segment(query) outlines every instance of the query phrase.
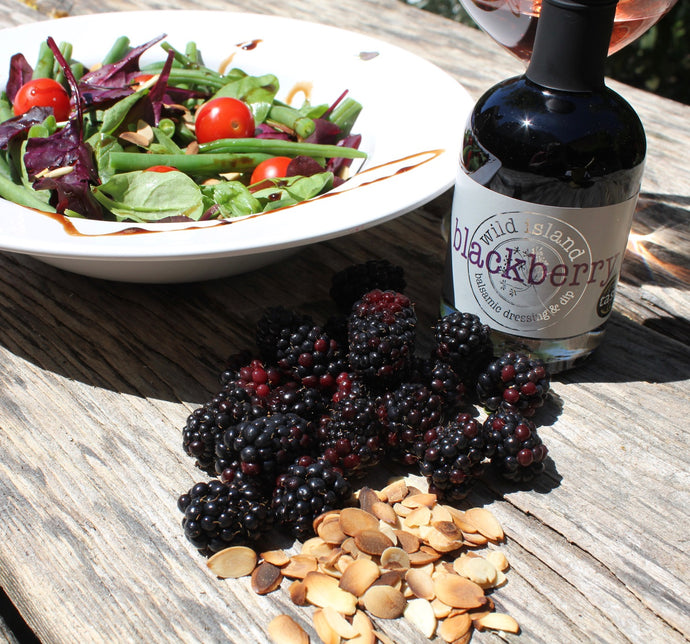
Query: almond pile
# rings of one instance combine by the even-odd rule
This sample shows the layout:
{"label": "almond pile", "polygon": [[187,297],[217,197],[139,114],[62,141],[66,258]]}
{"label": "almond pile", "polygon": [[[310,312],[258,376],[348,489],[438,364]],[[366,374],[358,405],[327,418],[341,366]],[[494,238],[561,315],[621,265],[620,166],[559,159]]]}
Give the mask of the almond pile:
{"label": "almond pile", "polygon": [[[252,590],[261,595],[277,590],[284,578],[290,580],[289,593],[295,605],[315,607],[312,626],[324,644],[389,644],[392,640],[375,628],[371,618],[409,620],[424,636],[455,644],[469,643],[474,628],[519,633],[519,625],[510,615],[495,612],[493,601],[484,592],[505,584],[508,561],[499,549],[486,549],[483,555],[477,551],[489,543],[497,544],[504,540],[503,530],[493,514],[484,508],[474,508],[464,511],[439,503],[435,495],[423,492],[400,478],[379,491],[364,486],[357,495],[359,507],[349,507],[323,514],[314,520],[315,537],[304,542],[298,554],[290,555],[281,549],[258,553],[248,547],[234,546],[217,553],[208,560],[208,567],[220,578],[233,578],[251,575]],[[268,635],[275,644],[307,644],[310,636],[291,616],[279,615],[268,625]]]}

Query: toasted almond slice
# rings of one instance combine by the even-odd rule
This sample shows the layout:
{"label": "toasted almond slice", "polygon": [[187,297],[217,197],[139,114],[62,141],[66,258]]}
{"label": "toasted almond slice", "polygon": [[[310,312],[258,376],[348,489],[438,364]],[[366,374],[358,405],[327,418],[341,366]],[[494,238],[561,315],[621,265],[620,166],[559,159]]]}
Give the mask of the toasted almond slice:
{"label": "toasted almond slice", "polygon": [[376,492],[372,489],[365,486],[359,490],[357,497],[360,508],[368,513],[375,514],[372,507],[381,502]]}
{"label": "toasted almond slice", "polygon": [[416,597],[432,601],[435,597],[434,584],[430,575],[426,572],[416,568],[412,568],[406,571],[405,580],[407,585]]}
{"label": "toasted almond slice", "polygon": [[453,521],[457,526],[463,533],[474,533],[478,530],[471,524],[465,520],[465,512],[451,506],[444,506],[451,516]]}
{"label": "toasted almond slice", "polygon": [[381,553],[380,560],[380,564],[382,568],[390,569],[407,570],[410,568],[410,559],[408,554],[401,548],[394,546],[387,548]]}
{"label": "toasted almond slice", "polygon": [[340,636],[327,620],[323,609],[316,609],[313,614],[313,624],[317,634],[323,643],[324,644],[340,644]]}
{"label": "toasted almond slice", "polygon": [[363,610],[357,610],[352,619],[352,624],[358,633],[358,637],[350,639],[350,643],[359,644],[375,644],[375,639],[374,630],[372,622],[368,615]]}
{"label": "toasted almond slice", "polygon": [[485,508],[472,508],[465,511],[464,520],[477,528],[477,530],[491,541],[502,541],[505,537],[504,532],[500,524],[494,515],[490,511]]}
{"label": "toasted almond slice", "polygon": [[432,512],[432,526],[446,537],[453,540],[460,540],[463,538],[463,534],[453,521],[434,521]]}
{"label": "toasted almond slice", "polygon": [[266,551],[260,553],[260,558],[265,561],[279,567],[285,565],[290,561],[290,557],[285,551],[281,549]]}
{"label": "toasted almond slice", "polygon": [[456,550],[463,545],[463,541],[450,538],[433,527],[426,536],[426,540],[430,547],[439,552],[446,553]]}
{"label": "toasted almond slice", "polygon": [[316,557],[309,555],[298,554],[291,557],[290,562],[282,568],[282,574],[286,577],[291,578],[304,579],[309,572],[317,571],[318,563]]}
{"label": "toasted almond slice", "polygon": [[356,545],[353,537],[348,537],[341,545],[340,547],[343,552],[351,556],[356,559],[359,556],[360,552]]}
{"label": "toasted almond slice", "polygon": [[342,573],[338,568],[334,566],[330,566],[319,564],[317,571],[323,572],[324,574],[337,579],[341,579]]}
{"label": "toasted almond slice", "polygon": [[420,494],[423,494],[422,490],[420,489],[416,486],[409,483],[407,485],[407,494],[408,496],[412,496]]}
{"label": "toasted almond slice", "polygon": [[396,503],[392,506],[395,512],[399,517],[406,517],[413,512],[413,509],[404,506],[400,503]]}
{"label": "toasted almond slice", "polygon": [[496,579],[492,585],[491,584],[491,588],[497,588],[502,586],[506,584],[508,580],[507,576],[503,572],[499,571],[497,571],[497,575]]}
{"label": "toasted almond slice", "polygon": [[325,521],[320,524],[318,530],[318,536],[322,538],[326,544],[341,545],[347,537],[341,529],[339,519],[338,521],[337,516],[335,520]]}
{"label": "toasted almond slice", "polygon": [[417,551],[420,546],[420,541],[418,537],[407,531],[403,530],[394,530],[394,533],[400,546],[409,554]]}
{"label": "toasted almond slice", "polygon": [[405,480],[401,478],[390,483],[380,491],[383,497],[390,503],[397,503],[403,500],[408,495],[408,489]]}
{"label": "toasted almond slice", "polygon": [[407,602],[401,591],[391,586],[385,585],[374,585],[369,588],[362,597],[363,604],[367,611],[376,617],[387,619],[394,619],[402,615]]}
{"label": "toasted almond slice", "polygon": [[300,550],[300,554],[305,555],[312,555],[316,556],[315,552],[317,552],[325,546],[329,549],[331,548],[324,542],[322,538],[318,536],[315,536],[303,542]]}
{"label": "toasted almond slice", "polygon": [[474,621],[475,627],[479,630],[483,630],[487,629],[492,630],[497,630],[515,634],[519,633],[520,629],[518,622],[510,615],[503,613],[490,613]]}
{"label": "toasted almond slice", "polygon": [[280,586],[283,576],[279,567],[264,561],[255,568],[251,575],[251,586],[254,592],[260,595],[265,595],[275,590]]}
{"label": "toasted almond slice", "polygon": [[377,529],[366,529],[359,532],[354,536],[356,546],[363,552],[376,556],[380,556],[384,550],[394,545],[391,539],[380,531],[377,524]]}
{"label": "toasted almond slice", "polygon": [[145,134],[138,132],[126,131],[119,134],[119,138],[130,143],[132,143],[140,147],[145,148],[149,146],[152,141],[152,137],[150,140]]}
{"label": "toasted almond slice", "polygon": [[320,607],[331,606],[339,612],[346,615],[353,615],[356,609],[357,598],[352,594],[340,588],[338,584],[338,580],[328,576],[320,572],[309,572],[304,579],[306,590],[306,597],[309,602]]}
{"label": "toasted almond slice", "polygon": [[442,602],[437,598],[436,598],[431,601],[431,603],[434,613],[438,620],[444,619],[450,615],[452,608],[446,604]]}
{"label": "toasted almond slice", "polygon": [[271,620],[267,629],[269,637],[274,644],[309,644],[309,636],[299,624],[291,617],[285,614],[281,614]]}
{"label": "toasted almond slice", "polygon": [[338,559],[343,555],[342,549],[337,547],[332,547],[328,552],[321,553],[317,558],[317,562],[321,565],[328,566],[333,566]]}
{"label": "toasted almond slice", "polygon": [[486,601],[483,589],[472,581],[458,575],[443,573],[437,576],[434,581],[434,588],[436,596],[442,601],[452,607],[463,608],[473,608],[482,606]]}
{"label": "toasted almond slice", "polygon": [[358,629],[333,608],[330,606],[323,608],[323,614],[330,627],[341,637],[347,639],[351,639],[359,635]]}
{"label": "toasted almond slice", "polygon": [[488,588],[493,587],[497,580],[498,572],[494,565],[482,557],[469,557],[466,566],[466,570],[468,578],[484,588]]}
{"label": "toasted almond slice", "polygon": [[438,522],[453,522],[453,518],[450,512],[446,506],[442,504],[437,503],[432,509],[432,524]]}
{"label": "toasted almond slice", "polygon": [[232,546],[216,553],[210,557],[207,563],[208,568],[216,575],[221,578],[237,578],[250,575],[256,566],[258,558],[257,553],[251,548],[244,546]]}
{"label": "toasted almond slice", "polygon": [[379,631],[374,631],[374,634],[377,640],[381,642],[381,644],[396,644],[396,642],[386,635],[386,634]]}
{"label": "toasted almond slice", "polygon": [[496,568],[499,572],[505,572],[509,568],[509,564],[507,559],[504,553],[499,550],[490,550],[486,555],[486,559],[492,563]]}
{"label": "toasted almond slice", "polygon": [[433,508],[437,501],[437,495],[430,493],[418,493],[416,494],[409,495],[401,501],[403,506],[413,508],[426,507],[429,509]]}
{"label": "toasted almond slice", "polygon": [[398,541],[396,533],[393,527],[387,523],[379,519],[379,530],[389,538],[393,544],[393,545],[397,545]]}
{"label": "toasted almond slice", "polygon": [[340,511],[340,528],[347,536],[355,536],[364,530],[378,530],[378,518],[359,508],[353,507],[348,507]]}
{"label": "toasted almond slice", "polygon": [[409,553],[410,562],[412,566],[422,566],[437,561],[441,556],[441,554],[423,545],[418,551]]}
{"label": "toasted almond slice", "polygon": [[339,582],[340,588],[360,598],[377,578],[378,579],[380,573],[377,564],[370,560],[364,559],[355,560],[344,570]]}
{"label": "toasted almond slice", "polygon": [[289,589],[289,594],[291,599],[294,604],[299,606],[303,606],[307,605],[306,591],[306,587],[302,579],[297,579],[290,584]]}
{"label": "toasted almond slice", "polygon": [[346,572],[344,571],[356,560],[351,556],[346,554],[342,554],[335,563],[335,567],[342,573]]}
{"label": "toasted almond slice", "polygon": [[438,634],[445,642],[454,642],[465,635],[472,627],[472,618],[466,613],[460,613],[447,618],[442,621],[438,628]]}
{"label": "toasted almond slice", "polygon": [[413,526],[428,526],[431,518],[431,512],[429,508],[423,505],[413,510],[412,512],[403,519],[403,525],[410,527]]}
{"label": "toasted almond slice", "polygon": [[319,515],[315,518],[312,524],[313,529],[315,533],[318,533],[318,529],[319,525],[328,518],[332,516],[339,516],[341,510],[335,509],[337,510],[330,510]]}
{"label": "toasted almond slice", "polygon": [[387,503],[377,501],[371,505],[371,513],[380,520],[385,522],[392,526],[397,526],[399,523],[398,516],[392,506]]}
{"label": "toasted almond slice", "polygon": [[484,546],[488,543],[489,539],[484,535],[478,532],[476,533],[463,533],[464,544],[471,547]]}
{"label": "toasted almond slice", "polygon": [[388,585],[402,591],[402,580],[404,576],[404,572],[399,570],[387,570],[382,572],[378,579],[374,583],[374,585]]}
{"label": "toasted almond slice", "polygon": [[416,598],[408,601],[403,613],[403,616],[420,630],[423,635],[429,639],[433,638],[437,625],[437,620],[430,602],[426,599]]}

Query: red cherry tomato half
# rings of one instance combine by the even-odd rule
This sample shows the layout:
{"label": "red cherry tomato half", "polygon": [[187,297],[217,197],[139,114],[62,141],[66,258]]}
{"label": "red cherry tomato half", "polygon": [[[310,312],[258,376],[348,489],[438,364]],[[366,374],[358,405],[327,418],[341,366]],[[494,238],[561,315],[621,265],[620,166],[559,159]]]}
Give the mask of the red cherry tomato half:
{"label": "red cherry tomato half", "polygon": [[287,169],[292,159],[288,157],[275,157],[266,160],[258,164],[251,175],[250,184],[254,184],[265,179],[274,178],[283,178],[287,176]]}
{"label": "red cherry tomato half", "polygon": [[211,100],[202,105],[197,111],[195,119],[195,131],[198,142],[203,143],[226,138],[245,138],[254,136],[255,128],[253,116],[248,106],[243,102],[237,99],[229,97],[220,97]]}
{"label": "red cherry tomato half", "polygon": [[54,115],[57,121],[64,121],[69,118],[70,108],[70,100],[66,90],[55,80],[48,78],[37,78],[29,81],[20,88],[14,98],[13,107],[14,114],[18,116],[25,113],[33,107],[52,107]]}
{"label": "red cherry tomato half", "polygon": [[151,172],[166,173],[164,172],[176,171],[177,169],[173,167],[164,165],[155,165],[146,169],[145,171]]}

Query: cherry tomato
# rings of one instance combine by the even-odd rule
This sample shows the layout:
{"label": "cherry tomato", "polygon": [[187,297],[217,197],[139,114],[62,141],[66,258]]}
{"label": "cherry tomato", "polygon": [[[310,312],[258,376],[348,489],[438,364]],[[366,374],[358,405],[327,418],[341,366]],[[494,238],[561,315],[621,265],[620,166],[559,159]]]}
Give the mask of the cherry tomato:
{"label": "cherry tomato", "polygon": [[201,106],[196,113],[195,122],[196,137],[199,143],[203,143],[226,138],[245,138],[254,136],[255,128],[253,116],[248,106],[240,100],[229,97],[220,97],[211,100]]}
{"label": "cherry tomato", "polygon": [[172,171],[176,171],[177,169],[171,166],[161,165],[155,165],[145,169],[145,171],[163,173]]}
{"label": "cherry tomato", "polygon": [[16,116],[23,114],[33,107],[52,107],[54,115],[57,121],[64,121],[69,118],[70,108],[70,100],[66,90],[55,80],[48,78],[38,78],[27,82],[16,93],[13,104],[13,111]]}
{"label": "cherry tomato", "polygon": [[146,73],[138,75],[132,79],[131,84],[142,84],[150,80],[154,76],[151,74],[147,74]]}
{"label": "cherry tomato", "polygon": [[287,176],[287,169],[292,159],[288,157],[273,157],[262,162],[257,165],[252,174],[250,180],[250,184],[254,184],[265,179],[274,178],[283,178]]}

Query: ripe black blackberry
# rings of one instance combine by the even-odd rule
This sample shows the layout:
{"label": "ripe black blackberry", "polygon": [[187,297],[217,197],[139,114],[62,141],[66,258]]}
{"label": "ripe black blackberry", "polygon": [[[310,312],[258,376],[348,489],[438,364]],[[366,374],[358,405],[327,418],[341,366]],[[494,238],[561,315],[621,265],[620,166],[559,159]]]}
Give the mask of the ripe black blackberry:
{"label": "ripe black blackberry", "polygon": [[335,378],[348,367],[346,355],[341,349],[338,343],[325,332],[321,326],[310,323],[304,323],[295,328],[285,328],[279,335],[276,345],[276,363],[278,367],[298,380],[305,386],[319,389],[325,391],[332,391],[335,387]]}
{"label": "ripe black blackberry", "polygon": [[465,498],[473,482],[482,472],[486,448],[481,425],[468,414],[460,414],[453,420],[435,429],[435,436],[427,445],[420,460],[420,473],[427,478],[430,491],[449,501],[457,501]]}
{"label": "ripe black blackberry", "polygon": [[273,389],[265,399],[264,404],[268,415],[278,413],[285,414],[290,413],[295,414],[309,421],[317,421],[328,411],[327,398],[320,389],[307,387],[296,381],[288,381]]}
{"label": "ripe black blackberry", "polygon": [[333,275],[331,284],[330,295],[340,311],[348,315],[354,303],[366,293],[375,289],[401,292],[405,290],[406,284],[403,268],[392,264],[388,259],[375,259],[347,267]]}
{"label": "ripe black blackberry", "polygon": [[467,404],[467,387],[450,364],[434,357],[430,359],[415,358],[409,378],[411,382],[418,382],[427,386],[431,392],[441,397],[445,414],[450,415]]}
{"label": "ripe black blackberry", "polygon": [[281,306],[276,306],[265,309],[258,321],[256,326],[255,339],[260,358],[270,364],[275,364],[277,343],[280,336],[304,324],[314,324],[311,316],[305,315]]}
{"label": "ripe black blackberry", "polygon": [[363,384],[355,380],[349,380],[345,387],[343,374],[339,379],[339,389],[333,397],[334,401],[328,414],[323,416],[317,428],[317,449],[319,454],[332,465],[341,469],[347,478],[355,478],[363,475],[381,462],[384,452],[382,428],[377,415],[377,405]]}
{"label": "ripe black blackberry", "polygon": [[377,399],[377,414],[383,427],[386,450],[391,459],[408,465],[415,464],[433,436],[427,433],[442,423],[443,401],[440,395],[434,393],[425,385],[418,383],[404,383],[395,389],[381,394]]}
{"label": "ripe black blackberry", "polygon": [[210,473],[214,471],[215,447],[217,441],[228,428],[253,416],[254,410],[250,395],[240,386],[228,385],[210,400],[190,414],[182,431],[183,448],[186,453],[196,459],[197,466],[201,469]]}
{"label": "ripe black blackberry", "polygon": [[348,333],[349,361],[351,369],[366,380],[369,385],[381,389],[389,388],[401,382],[414,356],[416,337],[416,324],[417,320],[413,304],[406,295],[393,291],[384,291],[376,289],[367,293],[355,303],[348,319]]}
{"label": "ripe black blackberry", "polygon": [[278,413],[239,423],[229,428],[223,435],[223,446],[217,448],[217,452],[222,453],[225,460],[222,465],[219,459],[216,469],[221,471],[234,461],[239,461],[239,470],[244,476],[255,479],[266,485],[271,485],[275,479],[297,456],[307,453],[311,450],[314,439],[314,428],[310,422],[292,413],[283,414]]}
{"label": "ripe black blackberry", "polygon": [[538,408],[542,406],[550,388],[550,376],[544,362],[540,359],[515,352],[508,352],[490,363],[477,379],[477,394],[479,402],[489,411],[495,411],[501,407],[509,411],[518,412],[527,417],[533,416]]}
{"label": "ripe black blackberry", "polygon": [[279,477],[273,494],[272,505],[275,522],[302,542],[313,535],[313,521],[319,514],[344,507],[349,501],[352,495],[352,487],[341,472],[323,459],[313,460],[308,457],[301,457],[288,467],[287,471]]}
{"label": "ripe black blackberry", "polygon": [[257,540],[271,528],[273,521],[273,515],[270,509],[270,501],[252,481],[242,480],[228,484],[216,480],[198,483],[178,498],[178,507],[184,515],[182,525],[186,538],[199,550],[206,553],[215,553],[229,546],[251,543]]}
{"label": "ripe black blackberry", "polygon": [[501,410],[489,415],[482,426],[482,434],[486,447],[486,454],[490,456],[492,466],[498,470],[502,476],[511,481],[522,482],[530,481],[544,470],[544,463],[548,450],[539,437],[534,422],[518,413]]}
{"label": "ripe black blackberry", "polygon": [[478,317],[470,313],[455,311],[438,320],[433,329],[435,345],[434,353],[437,358],[449,364],[467,385],[473,386],[479,373],[493,359],[493,345],[490,335],[491,331],[489,326],[481,323]]}

